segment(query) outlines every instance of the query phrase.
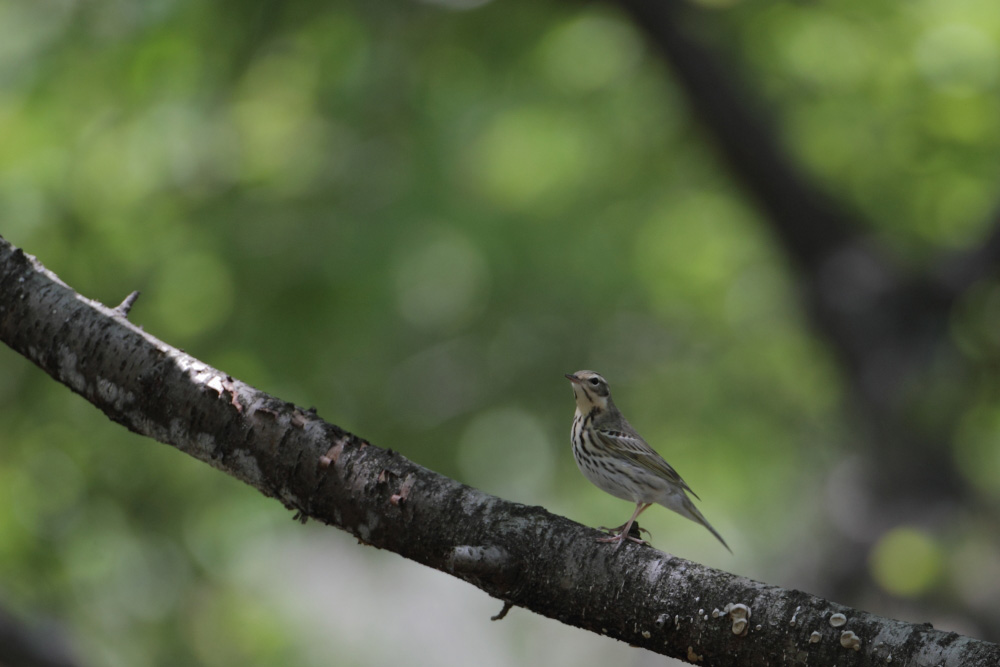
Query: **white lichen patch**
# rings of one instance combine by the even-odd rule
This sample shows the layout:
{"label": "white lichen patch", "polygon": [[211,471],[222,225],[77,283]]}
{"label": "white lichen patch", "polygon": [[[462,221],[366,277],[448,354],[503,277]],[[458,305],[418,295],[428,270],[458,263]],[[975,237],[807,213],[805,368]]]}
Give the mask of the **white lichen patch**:
{"label": "white lichen patch", "polygon": [[735,604],[727,604],[726,610],[730,617],[734,619],[740,618],[749,619],[752,615],[751,609],[746,605],[741,603]]}
{"label": "white lichen patch", "polygon": [[841,613],[835,613],[830,617],[829,622],[832,627],[841,627],[847,623],[847,619],[845,615]]}
{"label": "white lichen patch", "polygon": [[86,388],[86,378],[78,369],[78,357],[68,346],[59,346],[58,351],[58,372],[60,377],[72,388],[81,393]]}
{"label": "white lichen patch", "polygon": [[797,606],[790,620],[790,625],[794,627],[795,626],[797,622],[796,617],[797,619],[797,615],[801,609],[801,606]]}
{"label": "white lichen patch", "polygon": [[720,610],[718,608],[714,608],[711,614],[713,618],[718,618],[721,614]]}
{"label": "white lichen patch", "polygon": [[199,373],[205,372],[209,367],[181,350],[173,349],[167,350],[167,355],[172,358],[176,366],[182,371],[188,373],[192,377],[196,378]]}
{"label": "white lichen patch", "polygon": [[650,639],[651,635],[650,631],[644,629],[641,633],[642,637],[646,639]]}
{"label": "white lichen patch", "polygon": [[166,437],[170,443],[179,443],[187,441],[188,437],[188,433],[187,424],[179,418],[172,418],[169,424]]}
{"label": "white lichen patch", "polygon": [[651,584],[656,584],[662,576],[664,568],[664,561],[660,560],[653,560],[647,564],[644,574],[647,581]]}
{"label": "white lichen patch", "polygon": [[361,523],[356,526],[357,536],[364,542],[368,543],[370,541],[371,531],[371,527],[366,523]]}
{"label": "white lichen patch", "polygon": [[[212,374],[204,383],[210,388],[218,394],[222,394],[224,390],[223,378],[216,374]],[[196,381],[203,381],[207,373],[203,372],[197,376]]]}
{"label": "white lichen patch", "polygon": [[813,631],[808,639],[809,643],[818,643],[821,639],[821,634],[817,631]]}
{"label": "white lichen patch", "polygon": [[201,453],[205,456],[210,456],[215,453],[216,445],[216,439],[211,433],[201,432],[196,434],[191,439],[197,452]]}
{"label": "white lichen patch", "polygon": [[118,384],[98,375],[96,383],[96,391],[99,398],[103,401],[112,405],[115,409],[123,411],[132,406],[135,401],[135,397],[133,393],[123,389]]}
{"label": "white lichen patch", "polygon": [[[244,450],[236,450],[228,459],[228,468],[229,472],[257,489],[262,489],[263,485],[263,475],[258,463],[257,459],[252,456]],[[203,436],[210,438],[214,446],[215,439],[207,434],[199,434],[199,439]]]}
{"label": "white lichen patch", "polygon": [[743,635],[747,632],[749,625],[749,621],[752,614],[751,609],[746,605],[741,603],[735,604],[730,603],[726,605],[726,610],[733,622],[732,629],[733,634],[738,635]]}
{"label": "white lichen patch", "polygon": [[860,651],[860,647],[861,639],[852,631],[844,631],[841,635],[840,642],[843,647],[857,651]]}

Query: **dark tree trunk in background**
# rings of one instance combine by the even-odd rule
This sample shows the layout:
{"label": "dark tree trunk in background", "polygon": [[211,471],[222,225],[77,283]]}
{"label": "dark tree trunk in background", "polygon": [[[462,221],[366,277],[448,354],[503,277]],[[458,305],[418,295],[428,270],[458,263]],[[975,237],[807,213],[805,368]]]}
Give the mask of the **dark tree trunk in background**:
{"label": "dark tree trunk in background", "polygon": [[[970,490],[954,465],[950,443],[960,410],[968,406],[963,389],[976,372],[948,336],[955,303],[978,281],[994,276],[1000,257],[1000,218],[980,245],[941,257],[930,269],[919,272],[902,265],[889,249],[878,244],[868,235],[869,224],[852,208],[824,191],[782,148],[772,124],[761,110],[764,106],[734,74],[739,69],[694,37],[693,25],[705,31],[711,15],[697,16],[689,4],[678,0],[614,0],[641,29],[669,65],[688,96],[691,107],[733,173],[759,205],[762,215],[796,275],[804,308],[837,355],[850,392],[848,410],[855,414],[864,431],[855,442],[857,458],[851,466],[852,485],[841,492],[853,494],[865,509],[858,513],[859,531],[825,546],[830,559],[818,565],[824,593],[858,602],[863,591],[871,590],[871,582],[862,576],[870,548],[883,531],[903,522],[933,527],[950,522],[958,508],[972,505]],[[993,636],[1000,634],[1000,617],[985,619]]]}

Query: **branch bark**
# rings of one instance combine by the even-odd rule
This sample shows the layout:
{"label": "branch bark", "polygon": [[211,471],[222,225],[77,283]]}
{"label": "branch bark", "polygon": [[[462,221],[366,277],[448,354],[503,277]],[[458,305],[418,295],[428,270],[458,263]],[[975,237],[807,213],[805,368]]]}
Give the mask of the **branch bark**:
{"label": "branch bark", "polygon": [[[992,666],[1000,663],[1000,645],[869,614],[798,591],[778,588],[677,558],[648,547],[628,544],[619,550],[595,542],[598,532],[543,510],[502,500],[428,470],[392,450],[379,448],[307,411],[249,386],[159,340],[128,321],[121,311],[80,296],[34,259],[0,238],[0,339],[128,429],[170,445],[246,483],[298,513],[345,530],[367,544],[386,549],[469,582],[501,601],[665,655],[710,665],[884,664],[890,655],[897,664]],[[835,626],[834,614],[843,614],[847,622]],[[748,623],[740,623],[743,606],[747,607]]]}

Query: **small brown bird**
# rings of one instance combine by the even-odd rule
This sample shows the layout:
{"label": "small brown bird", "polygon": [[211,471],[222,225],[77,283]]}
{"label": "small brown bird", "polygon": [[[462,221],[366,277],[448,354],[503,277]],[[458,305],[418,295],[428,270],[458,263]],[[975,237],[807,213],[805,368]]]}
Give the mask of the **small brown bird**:
{"label": "small brown bird", "polygon": [[629,536],[629,531],[639,515],[654,503],[660,504],[705,527],[731,552],[725,541],[694,505],[686,493],[697,496],[670,465],[643,439],[627,421],[612,400],[608,383],[599,373],[584,370],[564,375],[572,383],[576,404],[571,434],[572,448],[577,465],[586,478],[606,492],[618,498],[636,503],[636,509],[626,524],[613,530],[611,536],[598,541],[621,544],[626,538],[641,544],[642,540]]}

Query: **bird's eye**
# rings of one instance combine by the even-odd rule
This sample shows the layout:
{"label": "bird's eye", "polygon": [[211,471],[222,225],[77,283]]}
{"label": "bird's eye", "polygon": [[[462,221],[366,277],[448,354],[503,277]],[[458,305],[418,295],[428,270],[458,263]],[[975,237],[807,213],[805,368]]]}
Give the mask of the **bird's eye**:
{"label": "bird's eye", "polygon": [[594,386],[596,387],[600,384],[600,380],[597,378],[590,378],[589,382]]}

